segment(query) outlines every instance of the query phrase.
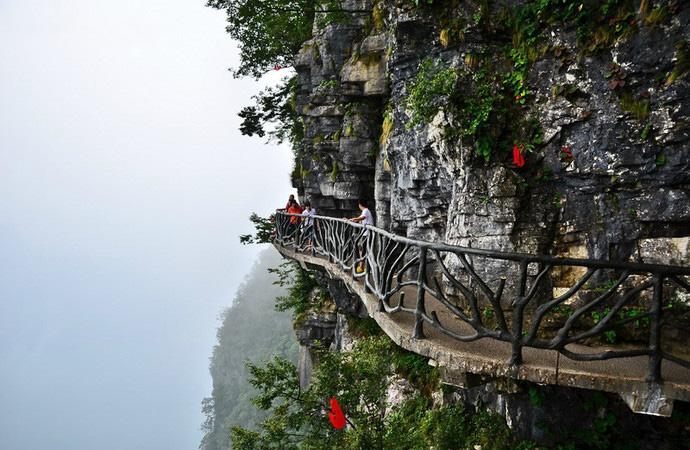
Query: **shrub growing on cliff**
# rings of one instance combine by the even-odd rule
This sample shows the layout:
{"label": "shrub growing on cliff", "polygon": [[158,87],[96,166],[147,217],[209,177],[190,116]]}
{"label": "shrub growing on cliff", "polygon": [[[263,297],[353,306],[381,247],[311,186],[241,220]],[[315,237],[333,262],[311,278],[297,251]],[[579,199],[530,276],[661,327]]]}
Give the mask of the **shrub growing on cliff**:
{"label": "shrub growing on cliff", "polygon": [[426,58],[420,64],[418,73],[409,86],[409,95],[407,101],[407,106],[411,112],[411,119],[408,125],[410,127],[422,123],[428,123],[436,114],[443,105],[447,103],[450,97],[454,92],[457,79],[457,73],[455,69],[451,67],[444,68],[440,61],[435,61],[430,58]]}
{"label": "shrub growing on cliff", "polygon": [[316,280],[310,272],[301,268],[295,261],[289,261],[282,264],[277,268],[273,269],[269,269],[269,272],[276,274],[278,278],[275,284],[288,289],[287,295],[276,298],[276,303],[275,308],[279,311],[292,311],[293,318],[297,319],[304,315],[310,308],[319,308],[325,299],[322,296],[318,298],[320,304],[311,304],[313,291],[317,286]]}
{"label": "shrub growing on cliff", "polygon": [[240,242],[245,245],[250,244],[254,244],[269,243],[274,229],[274,223],[272,218],[264,218],[253,212],[248,219],[254,224],[256,231],[254,235],[250,234],[240,235]]}
{"label": "shrub growing on cliff", "polygon": [[214,8],[226,10],[228,25],[226,29],[230,36],[239,42],[241,61],[239,67],[232,72],[237,76],[251,76],[258,78],[274,66],[287,66],[291,64],[294,56],[304,42],[311,37],[312,26],[314,18],[314,0],[208,0],[207,5]]}
{"label": "shrub growing on cliff", "polygon": [[269,138],[281,143],[285,141],[295,144],[302,140],[304,134],[303,123],[296,110],[295,101],[295,92],[297,84],[297,77],[285,78],[278,86],[265,90],[253,97],[255,105],[244,107],[238,114],[242,121],[240,128],[242,135],[263,137],[268,134]]}
{"label": "shrub growing on cliff", "polygon": [[[344,450],[368,449],[409,450],[472,448],[477,445],[493,449],[513,449],[519,445],[500,417],[484,412],[470,413],[458,405],[448,405],[433,409],[430,397],[417,394],[395,407],[386,403],[386,394],[390,376],[395,372],[395,359],[406,359],[402,351],[385,336],[361,337],[350,352],[319,351],[319,364],[314,370],[310,387],[306,390],[300,390],[296,366],[282,359],[276,359],[263,367],[249,365],[251,384],[260,391],[253,401],[260,408],[271,413],[256,432],[237,427],[232,429],[233,448],[238,449],[311,449],[340,448]],[[334,430],[327,418],[328,398],[336,396],[351,426],[342,430]],[[414,370],[429,372],[435,370],[425,365]],[[518,448],[532,448],[524,445]]]}

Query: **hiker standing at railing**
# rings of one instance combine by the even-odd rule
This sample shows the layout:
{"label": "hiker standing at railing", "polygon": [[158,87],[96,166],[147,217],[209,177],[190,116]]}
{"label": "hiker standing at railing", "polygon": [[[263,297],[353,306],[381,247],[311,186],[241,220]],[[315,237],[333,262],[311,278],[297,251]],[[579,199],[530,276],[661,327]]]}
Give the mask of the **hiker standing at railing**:
{"label": "hiker standing at railing", "polygon": [[[367,200],[363,199],[358,199],[358,206],[361,212],[359,216],[348,220],[355,222],[360,223],[364,225],[374,226],[374,221],[373,216],[369,208]],[[362,259],[358,264],[355,270],[357,274],[364,272],[365,268],[365,263],[363,259],[365,256],[364,246],[365,244],[358,246],[357,251],[358,255],[358,259]],[[368,237],[369,231],[365,229],[363,235],[366,240],[367,235]]]}
{"label": "hiker standing at railing", "polygon": [[[296,216],[289,216],[288,237],[297,237],[293,235],[297,232],[301,219]],[[301,214],[303,210],[302,209],[294,198],[292,195],[289,201],[286,209],[288,214]]]}
{"label": "hiker standing at railing", "polygon": [[306,244],[305,250],[310,251],[312,246],[312,242],[314,231],[314,218],[313,218],[316,214],[316,209],[312,207],[310,201],[306,201],[303,203],[304,209],[302,215],[304,218],[302,224],[302,239]]}

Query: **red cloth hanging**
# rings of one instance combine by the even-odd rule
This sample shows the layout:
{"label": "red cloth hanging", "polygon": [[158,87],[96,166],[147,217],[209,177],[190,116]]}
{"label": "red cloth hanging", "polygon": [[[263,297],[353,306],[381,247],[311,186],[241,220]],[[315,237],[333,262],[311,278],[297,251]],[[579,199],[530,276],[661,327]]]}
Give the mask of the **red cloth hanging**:
{"label": "red cloth hanging", "polygon": [[526,161],[522,153],[521,149],[518,145],[514,145],[513,148],[513,160],[517,167],[520,168],[524,166]]}
{"label": "red cloth hanging", "polygon": [[331,410],[329,413],[329,419],[331,423],[335,429],[340,429],[344,428],[346,422],[345,417],[336,398],[332,397],[330,400],[330,406]]}

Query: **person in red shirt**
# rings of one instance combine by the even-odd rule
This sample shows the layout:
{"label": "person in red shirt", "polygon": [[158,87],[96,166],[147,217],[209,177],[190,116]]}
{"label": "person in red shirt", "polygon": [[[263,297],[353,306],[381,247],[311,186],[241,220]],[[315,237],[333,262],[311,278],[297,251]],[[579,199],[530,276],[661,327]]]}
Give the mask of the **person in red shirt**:
{"label": "person in red shirt", "polygon": [[[288,202],[287,209],[287,214],[301,214],[303,210],[302,209],[294,198]],[[288,230],[288,236],[293,235],[297,230],[299,223],[301,222],[301,218],[297,216],[290,216],[289,222],[290,222]]]}
{"label": "person in red shirt", "polygon": [[[287,213],[292,214],[301,214],[303,211],[302,207],[298,204],[296,200],[293,199],[288,205],[287,209]],[[294,224],[299,222],[299,218],[293,215],[290,219],[290,223]]]}

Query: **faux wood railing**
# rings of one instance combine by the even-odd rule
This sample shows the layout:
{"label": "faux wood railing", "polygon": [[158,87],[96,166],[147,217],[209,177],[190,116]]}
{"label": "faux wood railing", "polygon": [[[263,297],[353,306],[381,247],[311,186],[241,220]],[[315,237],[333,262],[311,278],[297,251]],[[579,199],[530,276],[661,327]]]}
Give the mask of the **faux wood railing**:
{"label": "faux wood railing", "polygon": [[[522,365],[524,347],[555,350],[567,358],[578,361],[593,361],[644,356],[648,358],[647,381],[657,383],[663,381],[662,360],[690,369],[690,356],[687,343],[690,336],[690,282],[690,267],[566,258],[487,250],[413,240],[376,228],[341,219],[317,216],[308,219],[278,211],[275,217],[275,244],[326,258],[355,279],[361,279],[367,291],[379,300],[379,310],[391,314],[405,312],[414,316],[412,335],[415,339],[425,339],[425,327],[432,327],[462,343],[487,338],[511,343],[510,365]],[[436,311],[426,313],[429,296],[433,297],[456,318],[467,324],[469,333],[461,333],[441,322]],[[414,296],[414,306],[406,305],[405,294]]]}

